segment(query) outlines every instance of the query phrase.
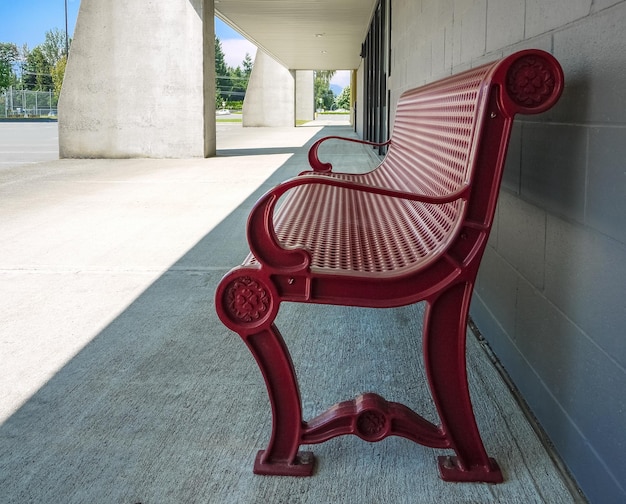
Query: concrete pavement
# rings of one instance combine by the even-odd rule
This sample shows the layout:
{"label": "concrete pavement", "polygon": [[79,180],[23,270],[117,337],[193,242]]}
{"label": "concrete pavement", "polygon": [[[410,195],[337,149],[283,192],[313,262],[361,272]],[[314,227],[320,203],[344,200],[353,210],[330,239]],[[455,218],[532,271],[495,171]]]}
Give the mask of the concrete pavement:
{"label": "concrete pavement", "polygon": [[[320,460],[315,476],[304,479],[253,476],[251,469],[255,453],[267,444],[271,419],[261,375],[241,340],[219,323],[213,308],[213,292],[222,275],[246,256],[245,223],[251,204],[269,187],[307,167],[305,145],[321,134],[351,134],[348,127],[272,128],[247,129],[227,124],[218,133],[218,158],[171,160],[59,160],[0,171],[0,329],[0,502],[127,503],[352,503],[531,502],[568,503],[577,502],[497,373],[472,337],[468,342],[470,384],[478,421],[489,452],[500,461],[507,481],[501,485],[447,484],[437,478],[435,458],[442,453],[396,438],[372,445],[346,436],[313,448]],[[411,405],[428,418],[437,418],[419,364],[419,328],[423,312],[421,304],[391,311],[285,304],[277,318],[300,376],[306,418],[338,401],[369,390]],[[377,159],[368,149],[352,144],[342,147],[327,145],[321,156],[335,158],[338,170],[374,165]]]}
{"label": "concrete pavement", "polygon": [[15,166],[53,160],[58,158],[58,124],[54,122],[1,121],[0,122],[0,170],[8,169]]}
{"label": "concrete pavement", "polygon": [[[21,163],[0,171],[0,279],[4,308],[0,314],[2,365],[0,372],[0,421],[9,416],[148,286],[239,205],[320,128],[291,129],[287,130],[264,128],[252,134],[238,125],[223,125],[221,129],[221,156],[210,159],[169,160],[130,159],[124,160],[58,160],[39,164]],[[228,156],[246,151],[250,154],[234,160]],[[265,154],[262,148],[272,144],[273,153]],[[47,123],[44,134],[51,135]]]}

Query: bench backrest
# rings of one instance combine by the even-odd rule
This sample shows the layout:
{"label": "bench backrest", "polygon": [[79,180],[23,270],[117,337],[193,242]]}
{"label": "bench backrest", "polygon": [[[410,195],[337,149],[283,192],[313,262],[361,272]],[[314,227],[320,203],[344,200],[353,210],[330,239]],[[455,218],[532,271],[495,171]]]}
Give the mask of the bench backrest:
{"label": "bench backrest", "polygon": [[[377,170],[377,177],[382,177],[386,184],[401,190],[435,196],[442,196],[458,190],[473,181],[479,153],[478,146],[481,141],[504,144],[505,151],[501,155],[503,163],[513,116],[517,113],[536,113],[545,111],[557,101],[562,91],[563,76],[560,66],[550,54],[537,50],[527,50],[402,94],[397,106],[389,150],[383,162]],[[488,133],[493,137],[485,138],[485,122],[493,119],[500,115],[502,132]]]}
{"label": "bench backrest", "polygon": [[378,169],[389,173],[391,183],[399,189],[436,196],[444,195],[457,190],[469,182],[471,162],[475,148],[475,141],[485,106],[485,97],[481,90],[481,85],[490,65],[446,80],[435,85],[406,92],[401,97],[398,104],[389,149],[383,165]]}

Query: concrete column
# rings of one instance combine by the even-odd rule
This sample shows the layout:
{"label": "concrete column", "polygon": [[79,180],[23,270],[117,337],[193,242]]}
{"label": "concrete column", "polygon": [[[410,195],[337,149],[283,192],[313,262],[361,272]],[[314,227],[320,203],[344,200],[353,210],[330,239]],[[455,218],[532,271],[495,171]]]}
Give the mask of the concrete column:
{"label": "concrete column", "polygon": [[258,49],[243,104],[243,127],[252,127],[268,126],[277,127],[295,126],[295,74],[281,65],[260,49]]}
{"label": "concrete column", "polygon": [[350,76],[350,121],[353,128],[356,124],[357,116],[356,118],[357,112],[356,106],[357,100],[358,78],[358,70],[352,70]]}
{"label": "concrete column", "polygon": [[296,122],[303,121],[311,121],[315,119],[314,86],[314,72],[309,70],[305,71],[296,71],[295,85],[296,87]]}
{"label": "concrete column", "polygon": [[95,0],[82,0],[59,104],[59,134],[60,154],[62,158],[83,157],[106,158],[131,157],[207,157],[215,154],[214,0],[126,0],[122,2]]}
{"label": "concrete column", "polygon": [[365,77],[363,60],[362,59],[359,67],[356,71],[356,76],[353,72],[351,83],[351,91],[355,98],[354,106],[356,113],[355,123],[356,132],[362,138],[364,134],[364,117],[365,108],[364,97]]}

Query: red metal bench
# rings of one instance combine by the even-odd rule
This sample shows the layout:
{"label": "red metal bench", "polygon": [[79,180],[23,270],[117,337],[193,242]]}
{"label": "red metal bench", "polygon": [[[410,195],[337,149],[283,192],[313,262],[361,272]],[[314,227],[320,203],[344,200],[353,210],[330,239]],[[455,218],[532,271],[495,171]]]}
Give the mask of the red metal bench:
{"label": "red metal bench", "polygon": [[[320,443],[342,434],[354,434],[367,441],[379,441],[390,435],[401,436],[430,447],[455,450],[456,456],[439,456],[440,475],[444,480],[498,482],[503,478],[497,463],[487,456],[474,417],[467,384],[465,361],[466,322],[474,283],[493,220],[513,118],[516,113],[533,114],[547,110],[560,98],[564,76],[557,60],[540,50],[526,50],[497,61],[404,93],[399,100],[387,154],[379,167],[365,174],[333,173],[331,165],[318,161],[318,146],[333,136],[315,142],[308,155],[312,169],[277,186],[259,200],[249,216],[247,234],[251,255],[223,278],[216,292],[216,309],[223,323],[241,336],[253,354],[265,378],[273,413],[273,430],[267,449],[258,453],[254,473],[303,476],[312,474],[315,459],[310,452],[298,452],[300,445]],[[368,307],[395,307],[426,300],[427,304],[423,333],[425,369],[441,424],[436,426],[404,405],[387,401],[373,392],[335,405],[311,421],[303,421],[298,383],[287,347],[274,322],[282,301]]]}

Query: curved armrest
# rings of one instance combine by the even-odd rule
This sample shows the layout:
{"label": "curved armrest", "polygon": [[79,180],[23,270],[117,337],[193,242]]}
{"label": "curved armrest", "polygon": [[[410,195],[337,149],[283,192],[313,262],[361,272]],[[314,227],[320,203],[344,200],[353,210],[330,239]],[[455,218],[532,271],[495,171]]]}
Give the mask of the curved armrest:
{"label": "curved armrest", "polygon": [[251,251],[260,263],[282,270],[302,271],[307,269],[310,263],[310,254],[304,249],[297,248],[287,249],[281,246],[275,232],[273,219],[275,207],[280,197],[290,190],[302,185],[327,185],[362,192],[432,204],[445,204],[461,199],[468,200],[470,188],[467,184],[460,189],[445,196],[439,197],[400,191],[383,187],[358,183],[321,174],[311,173],[290,179],[280,184],[265,194],[254,206],[248,219],[247,236]]}
{"label": "curved armrest", "polygon": [[316,141],[309,150],[308,157],[310,166],[312,167],[314,172],[319,173],[328,173],[332,171],[332,163],[324,163],[319,160],[318,155],[318,151],[319,147],[324,141],[332,139],[348,141],[356,143],[378,147],[384,146],[389,144],[390,140],[380,143],[372,142],[363,140],[337,136],[328,136]]}

